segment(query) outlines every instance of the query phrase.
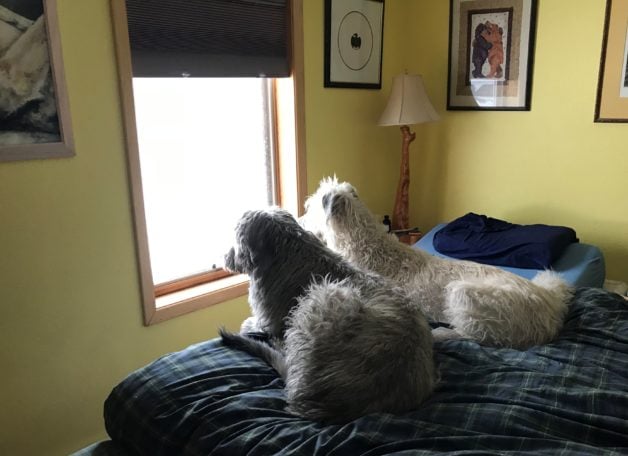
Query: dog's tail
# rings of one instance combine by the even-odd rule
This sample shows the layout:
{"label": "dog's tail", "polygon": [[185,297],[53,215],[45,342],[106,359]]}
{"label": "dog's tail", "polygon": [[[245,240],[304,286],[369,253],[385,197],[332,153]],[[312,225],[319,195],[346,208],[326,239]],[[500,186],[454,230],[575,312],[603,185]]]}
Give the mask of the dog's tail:
{"label": "dog's tail", "polygon": [[547,290],[551,293],[558,299],[565,301],[569,300],[571,298],[573,290],[558,273],[549,270],[545,270],[538,273],[533,277],[532,282],[537,285]]}
{"label": "dog's tail", "polygon": [[268,363],[274,369],[275,369],[284,380],[286,379],[287,369],[284,355],[280,351],[264,342],[238,333],[232,333],[223,328],[219,328],[219,332],[223,342],[226,346],[240,350],[259,357]]}

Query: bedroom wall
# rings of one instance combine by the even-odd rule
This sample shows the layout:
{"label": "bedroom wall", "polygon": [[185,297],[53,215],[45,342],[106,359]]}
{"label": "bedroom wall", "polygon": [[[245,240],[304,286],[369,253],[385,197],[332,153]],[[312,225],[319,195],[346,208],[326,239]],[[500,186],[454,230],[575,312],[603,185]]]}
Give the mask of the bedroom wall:
{"label": "bedroom wall", "polygon": [[0,382],[0,455],[65,455],[90,442],[105,437],[102,421],[102,403],[111,388],[132,370],[165,353],[214,336],[218,324],[236,328],[247,313],[245,300],[214,307],[149,328],[143,327],[134,252],[131,214],[113,47],[107,0],[72,1],[62,0],[58,2],[62,42],[77,154],[72,159],[0,163],[0,253],[0,300],[2,307],[0,326],[2,376]]}
{"label": "bedroom wall", "polygon": [[628,281],[628,212],[626,202],[628,191],[628,124],[602,124],[593,122],[606,0],[582,1],[554,0],[539,2],[531,112],[446,112],[449,1],[412,1],[405,6],[414,26],[408,29],[406,53],[410,70],[424,74],[432,101],[443,115],[442,121],[427,129],[419,128],[417,141],[413,144],[411,198],[412,220],[424,229],[472,211],[519,223],[542,223],[566,225],[575,228],[581,241],[601,246],[607,259],[607,278]]}
{"label": "bedroom wall", "polygon": [[[102,420],[102,403],[112,387],[128,373],[160,355],[215,336],[218,324],[235,329],[249,312],[245,299],[239,299],[147,328],[143,326],[134,253],[131,214],[108,0],[58,0],[60,28],[77,154],[72,159],[0,163],[0,301],[3,310],[0,320],[0,367],[0,455],[65,455],[89,443],[106,437]],[[310,191],[322,176],[336,172],[342,178],[356,183],[373,209],[382,212],[391,207],[398,164],[398,131],[373,127],[389,91],[323,89],[323,2],[307,1],[305,6],[307,161]],[[389,88],[392,75],[401,70],[401,54],[397,54],[406,18],[396,2],[387,2],[384,77]],[[392,148],[392,157],[381,152]]]}
{"label": "bedroom wall", "polygon": [[[243,298],[147,328],[142,326],[115,64],[107,0],[58,0],[62,41],[77,152],[73,159],[0,163],[0,300],[2,304],[0,364],[4,369],[0,382],[0,455],[64,455],[105,435],[102,423],[102,402],[112,387],[128,373],[160,355],[215,336],[218,324],[236,328],[249,311]],[[424,229],[472,210],[523,223],[540,221],[574,226],[583,241],[599,244],[606,252],[610,277],[627,281],[628,246],[625,241],[628,223],[625,201],[628,156],[622,149],[628,141],[628,125],[592,124],[605,0],[540,2],[532,111],[521,113],[457,113],[445,111],[448,32],[448,1],[386,1],[383,90],[323,89],[323,1],[306,1],[304,7],[308,189],[315,190],[319,178],[333,173],[355,184],[374,212],[387,213],[392,205],[399,163],[399,130],[374,126],[389,92],[392,77],[404,69],[424,74],[427,89],[443,121],[416,128],[418,138],[412,146],[411,221]]]}
{"label": "bedroom wall", "polygon": [[398,127],[378,127],[376,123],[388,100],[393,76],[404,71],[405,54],[399,50],[404,49],[408,23],[406,12],[401,2],[385,1],[384,40],[383,41],[382,90],[324,88],[324,73],[323,69],[324,49],[323,25],[324,19],[323,1],[305,0],[304,5],[304,29],[305,41],[307,158],[308,188],[311,193],[317,188],[321,178],[335,174],[338,178],[352,183],[376,214],[389,214],[392,210],[399,173],[401,138]]}

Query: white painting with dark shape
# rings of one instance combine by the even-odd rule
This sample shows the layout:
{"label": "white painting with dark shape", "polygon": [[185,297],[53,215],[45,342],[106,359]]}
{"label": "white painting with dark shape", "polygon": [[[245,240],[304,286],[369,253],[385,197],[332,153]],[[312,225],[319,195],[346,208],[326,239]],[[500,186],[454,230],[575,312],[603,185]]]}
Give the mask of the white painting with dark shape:
{"label": "white painting with dark shape", "polygon": [[48,49],[48,44],[42,0],[0,0],[0,145],[12,145],[57,142],[61,140],[58,116]]}

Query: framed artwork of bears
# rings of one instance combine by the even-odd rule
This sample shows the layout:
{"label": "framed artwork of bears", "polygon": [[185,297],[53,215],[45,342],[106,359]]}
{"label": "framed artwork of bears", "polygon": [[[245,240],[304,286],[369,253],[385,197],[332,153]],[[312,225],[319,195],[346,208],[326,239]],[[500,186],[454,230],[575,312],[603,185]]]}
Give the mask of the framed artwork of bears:
{"label": "framed artwork of bears", "polygon": [[506,110],[529,111],[530,107],[537,5],[537,0],[450,0],[450,17],[449,64],[447,110]]}
{"label": "framed artwork of bears", "polygon": [[384,0],[325,0],[325,50],[324,73],[324,87],[381,89],[381,74],[383,39]]}

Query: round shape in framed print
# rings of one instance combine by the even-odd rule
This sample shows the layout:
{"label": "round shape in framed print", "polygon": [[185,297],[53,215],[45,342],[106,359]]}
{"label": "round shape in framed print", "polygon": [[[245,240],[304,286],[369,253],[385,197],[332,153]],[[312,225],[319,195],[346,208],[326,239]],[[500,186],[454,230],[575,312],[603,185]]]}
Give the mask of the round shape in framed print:
{"label": "round shape in framed print", "polygon": [[369,62],[371,58],[373,49],[373,31],[370,23],[367,17],[363,14],[357,11],[349,11],[343,18],[338,29],[337,40],[339,53],[343,64],[352,70],[358,71],[364,68]]}

